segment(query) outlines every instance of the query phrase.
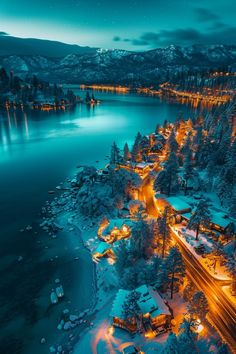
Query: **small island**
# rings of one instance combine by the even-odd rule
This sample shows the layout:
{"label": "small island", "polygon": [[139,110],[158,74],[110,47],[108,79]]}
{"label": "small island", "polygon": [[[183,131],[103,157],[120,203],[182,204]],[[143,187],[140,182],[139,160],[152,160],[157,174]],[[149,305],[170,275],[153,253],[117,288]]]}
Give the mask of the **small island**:
{"label": "small island", "polygon": [[0,68],[0,108],[8,110],[15,110],[19,109],[23,110],[27,109],[45,111],[55,111],[62,110],[62,111],[74,106],[79,103],[84,103],[87,105],[96,105],[101,102],[87,91],[85,99],[83,99],[75,94],[71,88],[65,91],[62,85],[54,84],[41,80],[35,75],[32,77],[26,76],[24,80],[14,74],[12,70],[9,75],[4,68]]}

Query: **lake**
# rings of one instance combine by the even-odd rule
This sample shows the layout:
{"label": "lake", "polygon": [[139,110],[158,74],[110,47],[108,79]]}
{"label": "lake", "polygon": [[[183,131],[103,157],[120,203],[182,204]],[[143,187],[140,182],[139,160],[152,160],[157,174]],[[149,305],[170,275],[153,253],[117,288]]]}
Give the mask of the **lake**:
{"label": "lake", "polygon": [[[185,119],[196,114],[191,108],[177,103],[162,101],[158,98],[149,97],[132,94],[123,95],[113,93],[95,92],[95,96],[101,100],[101,104],[91,107],[80,103],[75,109],[63,112],[0,112],[0,223],[1,227],[0,250],[0,327],[0,352],[5,354],[22,353],[29,353],[42,354],[47,352],[39,342],[46,330],[48,343],[57,337],[57,312],[48,308],[50,289],[53,285],[53,281],[58,275],[62,280],[71,299],[76,294],[69,289],[77,287],[76,295],[80,298],[81,309],[89,305],[88,300],[92,295],[93,268],[91,258],[87,251],[83,249],[79,240],[76,241],[80,250],[80,277],[76,283],[73,274],[75,266],[69,261],[74,249],[63,240],[55,241],[38,231],[37,224],[41,208],[49,196],[48,191],[54,189],[61,182],[74,173],[77,165],[84,164],[103,166],[107,161],[106,157],[109,153],[111,144],[114,140],[121,148],[127,141],[130,145],[139,130],[143,135],[154,131],[156,124],[165,120],[174,121],[177,115],[182,114]],[[34,226],[32,232],[19,232],[29,224]],[[52,254],[59,256],[54,262],[48,261]],[[76,89],[76,93],[84,97],[85,93]],[[17,260],[22,256],[22,262]]]}

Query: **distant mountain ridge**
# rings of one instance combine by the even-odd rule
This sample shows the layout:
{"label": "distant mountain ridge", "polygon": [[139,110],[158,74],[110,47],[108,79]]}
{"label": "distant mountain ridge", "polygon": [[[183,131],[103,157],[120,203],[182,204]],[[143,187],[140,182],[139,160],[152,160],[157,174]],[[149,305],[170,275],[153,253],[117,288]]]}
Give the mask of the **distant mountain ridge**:
{"label": "distant mountain ridge", "polygon": [[69,54],[77,54],[77,55],[89,53],[94,53],[96,50],[96,48],[84,47],[77,45],[68,44],[57,41],[41,39],[27,38],[21,38],[5,35],[0,35],[0,56],[19,55],[33,56],[36,55],[50,57],[63,57]]}
{"label": "distant mountain ridge", "polygon": [[[18,75],[23,77],[27,74],[33,75],[37,75],[41,78],[51,82],[74,83],[99,83],[122,84],[133,84],[133,85],[158,83],[168,79],[181,72],[196,71],[202,71],[227,67],[236,70],[236,45],[195,45],[187,47],[183,47],[171,45],[165,48],[159,48],[144,52],[131,52],[123,50],[107,50],[63,44],[64,43],[39,40],[31,40],[35,43],[40,43],[37,54],[29,54],[33,46],[21,48],[22,54],[13,54],[17,50],[13,48],[11,53],[3,54],[5,49],[1,47],[1,41],[5,36],[0,38],[0,66],[4,67],[8,70],[12,70]],[[43,50],[48,53],[43,54]]]}

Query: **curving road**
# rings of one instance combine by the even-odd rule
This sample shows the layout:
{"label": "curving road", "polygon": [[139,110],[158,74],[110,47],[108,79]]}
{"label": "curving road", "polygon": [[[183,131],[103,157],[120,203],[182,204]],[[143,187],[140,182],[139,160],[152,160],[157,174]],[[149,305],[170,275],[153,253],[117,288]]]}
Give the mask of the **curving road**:
{"label": "curving road", "polygon": [[[227,342],[233,354],[236,353],[236,309],[224,293],[221,287],[222,281],[214,279],[195,257],[177,234],[171,229],[171,233],[173,238],[178,244],[180,248],[186,268],[187,274],[200,291],[201,289],[206,296],[208,301],[210,310],[209,315],[210,322],[217,330],[223,339],[223,340]],[[150,177],[146,177],[143,182],[142,191],[140,192],[139,199],[145,201],[148,215],[152,217],[158,217],[158,212],[154,200],[154,192],[152,186],[152,181]]]}

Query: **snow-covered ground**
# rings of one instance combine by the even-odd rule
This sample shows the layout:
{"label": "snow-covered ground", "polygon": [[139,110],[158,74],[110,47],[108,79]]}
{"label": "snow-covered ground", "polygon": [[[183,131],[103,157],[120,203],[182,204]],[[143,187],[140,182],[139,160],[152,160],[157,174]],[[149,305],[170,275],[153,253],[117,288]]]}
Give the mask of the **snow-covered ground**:
{"label": "snow-covered ground", "polygon": [[195,231],[187,229],[180,224],[176,224],[174,227],[170,227],[175,234],[188,248],[194,256],[201,264],[215,279],[222,280],[227,280],[225,281],[231,280],[226,267],[221,265],[219,261],[216,262],[216,266],[214,270],[212,258],[207,257],[203,257],[195,252],[195,248],[203,244],[206,250],[211,251],[214,247],[212,243],[207,239],[206,235],[199,233],[199,239],[200,240],[196,241]]}

